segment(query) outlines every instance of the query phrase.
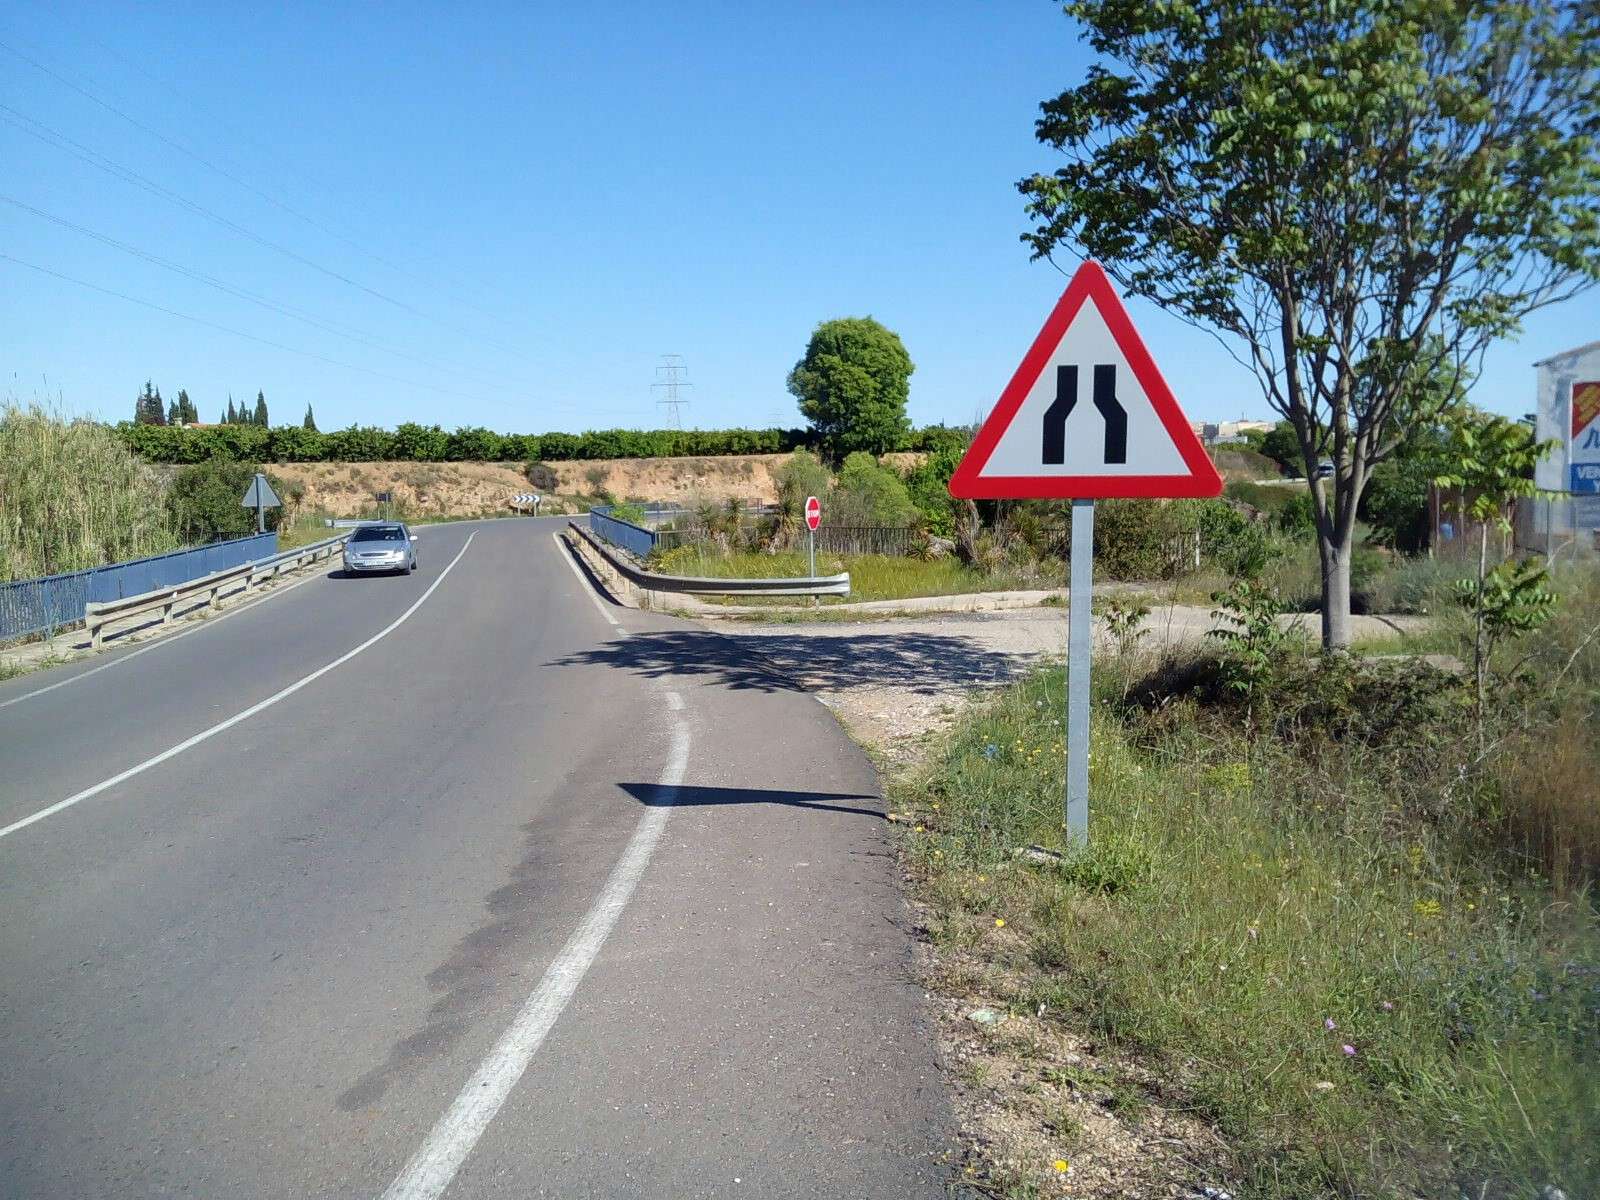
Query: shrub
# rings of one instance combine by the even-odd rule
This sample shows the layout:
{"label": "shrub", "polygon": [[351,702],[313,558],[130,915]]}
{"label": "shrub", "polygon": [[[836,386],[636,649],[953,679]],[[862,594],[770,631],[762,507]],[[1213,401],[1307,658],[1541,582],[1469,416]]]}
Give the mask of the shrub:
{"label": "shrub", "polygon": [[814,495],[824,502],[824,518],[834,524],[828,498],[832,483],[831,475],[816,455],[809,450],[795,450],[776,472],[779,508],[782,519],[792,524],[801,521],[805,501],[808,496]]}
{"label": "shrub", "polygon": [[526,464],[524,472],[531,486],[541,493],[551,495],[559,490],[559,480],[555,470],[541,460]]}
{"label": "shrub", "polygon": [[[943,440],[928,453],[927,458],[906,476],[907,491],[920,514],[922,522],[929,532],[945,537],[954,537],[958,502],[948,493],[949,481],[966,448],[964,441]],[[960,437],[956,431],[943,431]]]}
{"label": "shrub", "polygon": [[624,501],[611,506],[609,515],[616,520],[643,527],[647,519],[647,515],[642,505],[631,501]]}
{"label": "shrub", "polygon": [[832,495],[832,512],[827,523],[836,526],[868,526],[903,527],[913,524],[918,514],[904,482],[897,473],[879,464],[873,454],[857,450],[846,457]]}
{"label": "shrub", "polygon": [[[255,532],[255,510],[242,506],[241,501],[259,468],[256,464],[219,460],[184,467],[174,478],[167,497],[167,506],[173,526],[184,542],[194,544],[247,536]],[[283,512],[282,508],[267,508],[263,516],[267,530],[276,530]],[[283,499],[284,485],[268,475],[274,489]]]}

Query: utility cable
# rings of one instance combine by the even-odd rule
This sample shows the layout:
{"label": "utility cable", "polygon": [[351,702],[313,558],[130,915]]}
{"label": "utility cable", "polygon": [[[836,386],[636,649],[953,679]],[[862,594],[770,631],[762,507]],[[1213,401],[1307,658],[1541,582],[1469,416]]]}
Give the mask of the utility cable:
{"label": "utility cable", "polygon": [[[70,80],[7,43],[0,41],[0,46],[46,75],[232,182],[392,271],[433,287],[437,286],[432,280],[367,248],[352,238],[310,215],[256,187],[174,139],[143,123],[88,89]],[[191,107],[200,107],[190,94],[172,80],[160,78],[85,28],[83,35],[147,79],[170,92],[185,95]],[[469,290],[468,285],[443,273],[442,278],[456,294],[452,298],[469,308],[502,324],[507,324],[500,315],[475,303],[461,294]],[[251,143],[273,158],[278,156],[256,142]],[[316,185],[331,195],[331,190],[325,183]]]}
{"label": "utility cable", "polygon": [[443,372],[464,375],[476,375],[486,386],[514,395],[521,395],[520,391],[469,369],[413,354],[386,343],[382,339],[341,323],[317,317],[301,309],[275,301],[201,271],[170,260],[29,204],[0,192],[0,201],[47,221],[170,271],[323,331],[351,340],[388,354]]}
{"label": "utility cable", "polygon": [[174,317],[276,349],[420,390],[465,399],[477,399],[474,395],[422,383],[363,367],[238,330],[207,319],[168,308],[150,301],[95,284],[1,252],[0,260],[7,261],[50,277]]}
{"label": "utility cable", "polygon": [[423,319],[434,322],[457,333],[522,357],[528,357],[510,347],[445,321],[394,297],[385,294],[276,242],[264,238],[243,226],[164,187],[8,105],[0,104],[0,119],[43,142],[169,202],[207,219],[247,239],[327,276]]}

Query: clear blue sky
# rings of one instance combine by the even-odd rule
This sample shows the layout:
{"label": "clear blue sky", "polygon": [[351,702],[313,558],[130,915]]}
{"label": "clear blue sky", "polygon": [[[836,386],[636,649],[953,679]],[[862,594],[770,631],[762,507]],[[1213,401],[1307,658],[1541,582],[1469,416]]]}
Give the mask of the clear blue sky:
{"label": "clear blue sky", "polygon": [[[783,380],[819,319],[869,313],[900,333],[915,361],[910,410],[917,423],[970,420],[991,406],[1065,281],[1050,264],[1029,262],[1017,178],[1055,163],[1032,135],[1038,101],[1079,80],[1089,53],[1049,0],[947,2],[495,4],[47,4],[21,0],[0,14],[0,40],[155,132],[147,132],[2,49],[0,104],[314,264],[297,261],[29,135],[0,108],[0,194],[360,335],[354,341],[214,289],[0,202],[0,253],[340,364],[249,341],[0,261],[0,395],[46,399],[69,411],[122,419],[147,376],[170,398],[183,386],[211,421],[227,401],[266,391],[274,421],[298,420],[309,400],[322,428],[412,420],[526,431],[662,424],[651,385],[662,352],[683,354],[692,384],[687,425],[800,424]],[[1266,416],[1256,384],[1210,337],[1141,302],[1132,313],[1190,417]],[[1600,336],[1592,295],[1533,319],[1521,341],[1493,350],[1473,398],[1516,415],[1533,408],[1533,360]],[[209,170],[162,136],[236,177]]]}

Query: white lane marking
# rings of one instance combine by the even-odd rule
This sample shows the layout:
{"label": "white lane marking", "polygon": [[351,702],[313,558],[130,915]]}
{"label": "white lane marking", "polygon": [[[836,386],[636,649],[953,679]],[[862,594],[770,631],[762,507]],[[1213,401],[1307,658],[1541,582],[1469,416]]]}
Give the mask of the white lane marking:
{"label": "white lane marking", "polygon": [[[631,839],[597,899],[508,1028],[385,1193],[382,1200],[434,1200],[443,1193],[516,1084],[597,957],[647,867],[670,814],[670,806],[652,806],[642,816]],[[662,788],[676,788],[683,782],[691,741],[687,721],[675,720],[669,761],[658,782]]]}
{"label": "white lane marking", "polygon": [[677,692],[666,692],[666,698],[669,708],[675,711],[683,711],[684,707],[684,702],[682,698]]}
{"label": "white lane marking", "polygon": [[609,611],[596,593],[591,583],[576,562],[575,553],[557,532],[552,535],[558,546],[558,552],[578,579],[584,593],[589,597],[603,617],[614,627],[625,633],[616,617]]}
{"label": "white lane marking", "polygon": [[239,713],[112,777],[0,829],[1,839],[53,814],[75,805],[151,768],[236,725],[293,694],[322,676],[342,665],[387,636],[413,615],[440,585],[466,552],[476,534],[470,535],[458,554],[416,601],[384,629],[334,660]]}
{"label": "white lane marking", "polygon": [[326,578],[328,572],[321,572],[284,587],[271,588],[250,602],[235,607],[219,616],[208,619],[189,629],[154,639],[148,645],[74,676],[0,702],[1,708],[44,694],[112,668],[148,652],[171,644],[195,633],[214,627],[229,618],[249,610],[270,599],[320,578]]}

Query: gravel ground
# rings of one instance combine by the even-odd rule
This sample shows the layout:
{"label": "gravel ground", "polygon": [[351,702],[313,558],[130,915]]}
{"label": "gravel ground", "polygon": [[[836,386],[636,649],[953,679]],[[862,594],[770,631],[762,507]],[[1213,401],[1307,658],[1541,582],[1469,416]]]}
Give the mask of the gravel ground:
{"label": "gravel ground", "polygon": [[[718,632],[743,639],[753,651],[835,711],[854,736],[895,768],[915,762],[933,737],[948,728],[973,693],[1000,687],[1039,662],[1064,656],[1068,617],[1063,607],[1047,606],[997,612],[922,614],[910,618],[853,623],[811,623],[777,624],[717,622]],[[1139,646],[1155,650],[1200,642],[1215,624],[1207,608],[1173,605],[1153,608]],[[1355,617],[1355,637],[1362,639],[1390,636],[1415,625],[1417,618]],[[1315,616],[1286,618],[1315,635]],[[1104,625],[1096,620],[1097,648],[1109,645]]]}

